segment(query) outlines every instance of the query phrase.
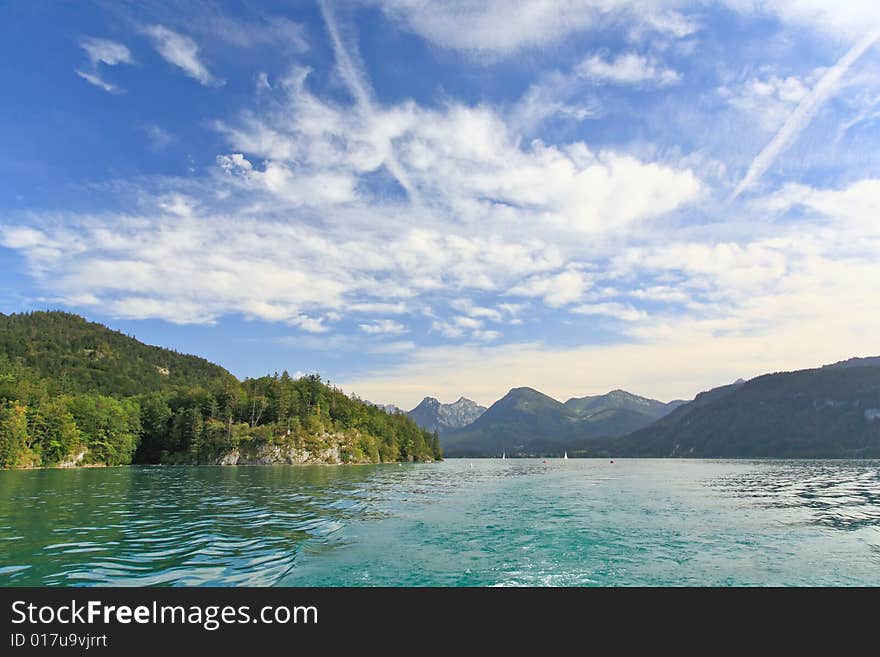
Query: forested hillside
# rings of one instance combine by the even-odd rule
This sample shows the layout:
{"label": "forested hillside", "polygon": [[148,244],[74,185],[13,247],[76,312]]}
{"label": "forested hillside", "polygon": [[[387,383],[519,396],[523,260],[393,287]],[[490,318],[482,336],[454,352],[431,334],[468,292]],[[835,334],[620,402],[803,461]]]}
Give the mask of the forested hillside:
{"label": "forested hillside", "polygon": [[651,425],[620,438],[597,441],[589,445],[578,455],[591,456],[625,456],[723,458],[771,457],[780,458],[880,458],[880,358],[859,358],[816,369],[775,373],[707,391]]}
{"label": "forested hillside", "polygon": [[145,463],[216,463],[231,453],[265,453],[267,447],[278,448],[272,453],[296,454],[297,461],[386,462],[402,460],[434,460],[441,457],[438,437],[422,430],[405,415],[391,415],[322,382],[318,375],[294,379],[286,373],[241,381],[222,368],[203,359],[145,345],[128,336],[70,314],[57,312],[0,315],[0,467]]}

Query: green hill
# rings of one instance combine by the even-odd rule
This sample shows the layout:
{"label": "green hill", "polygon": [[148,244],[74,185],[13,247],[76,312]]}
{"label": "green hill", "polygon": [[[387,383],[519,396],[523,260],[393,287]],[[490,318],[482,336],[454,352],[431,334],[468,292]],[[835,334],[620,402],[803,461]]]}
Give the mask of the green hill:
{"label": "green hill", "polygon": [[405,415],[391,415],[322,382],[317,375],[294,379],[286,373],[239,381],[226,370],[203,359],[144,344],[128,336],[62,311],[0,315],[0,467],[28,467],[62,465],[117,465],[133,463],[348,462],[384,462],[402,460],[433,460],[441,457],[437,436],[424,431]]}
{"label": "green hill", "polygon": [[744,382],[726,386],[703,393],[657,422],[621,438],[597,441],[586,448],[582,455],[717,458],[771,457],[784,458],[880,458],[880,358],[850,360],[817,369],[769,374]]}
{"label": "green hill", "polygon": [[443,434],[441,438],[445,453],[454,456],[486,456],[499,455],[503,452],[517,456],[559,454],[563,451],[581,449],[597,437],[622,435],[649,424],[673,408],[676,403],[666,404],[618,390],[599,396],[570,399],[564,404],[532,388],[514,388],[471,424],[461,429]]}
{"label": "green hill", "polygon": [[35,312],[22,314],[0,315],[0,358],[5,357],[11,365],[22,367],[67,392],[84,392],[120,397],[180,387],[204,385],[211,382],[233,381],[234,377],[225,369],[202,358],[144,344],[124,334],[70,313],[58,312]]}

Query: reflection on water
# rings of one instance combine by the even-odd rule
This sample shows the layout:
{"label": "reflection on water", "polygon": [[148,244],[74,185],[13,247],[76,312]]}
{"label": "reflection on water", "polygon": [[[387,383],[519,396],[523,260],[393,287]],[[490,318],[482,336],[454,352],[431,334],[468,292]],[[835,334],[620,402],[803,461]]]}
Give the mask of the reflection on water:
{"label": "reflection on water", "polygon": [[0,585],[668,585],[767,584],[880,585],[880,462],[820,462],[628,460],[496,460],[452,460],[431,465],[199,468],[158,467],[0,472]]}

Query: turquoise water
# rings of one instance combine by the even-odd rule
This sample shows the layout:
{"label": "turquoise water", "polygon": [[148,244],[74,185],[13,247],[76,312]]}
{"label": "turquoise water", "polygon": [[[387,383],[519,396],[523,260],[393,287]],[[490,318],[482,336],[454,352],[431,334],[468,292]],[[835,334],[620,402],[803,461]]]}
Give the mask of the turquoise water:
{"label": "turquoise water", "polygon": [[319,467],[160,467],[0,472],[0,585],[426,585],[430,586],[745,585],[880,585],[880,462],[637,460],[451,460],[438,464]]}

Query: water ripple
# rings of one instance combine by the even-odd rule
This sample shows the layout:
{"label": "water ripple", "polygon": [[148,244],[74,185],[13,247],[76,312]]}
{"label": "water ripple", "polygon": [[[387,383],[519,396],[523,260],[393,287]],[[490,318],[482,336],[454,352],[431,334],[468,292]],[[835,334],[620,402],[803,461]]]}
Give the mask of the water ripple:
{"label": "water ripple", "polygon": [[430,465],[332,467],[172,468],[147,467],[58,471],[0,472],[0,585],[153,586],[300,585],[591,586],[595,585],[880,584],[880,462],[763,462],[598,460],[464,460]]}

